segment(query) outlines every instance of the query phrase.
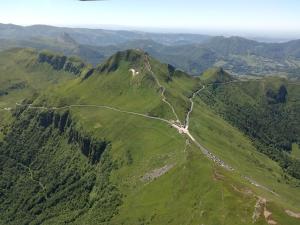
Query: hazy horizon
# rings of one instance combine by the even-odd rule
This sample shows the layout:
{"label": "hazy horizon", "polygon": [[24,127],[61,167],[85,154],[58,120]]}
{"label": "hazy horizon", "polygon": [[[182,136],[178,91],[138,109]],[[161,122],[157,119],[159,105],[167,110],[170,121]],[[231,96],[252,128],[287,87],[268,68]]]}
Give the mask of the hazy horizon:
{"label": "hazy horizon", "polygon": [[267,34],[262,32],[253,32],[235,31],[223,30],[225,31],[217,30],[195,30],[179,29],[181,28],[175,29],[162,28],[148,27],[134,27],[119,25],[77,25],[72,25],[64,24],[66,25],[43,24],[29,24],[27,25],[11,23],[2,23],[0,20],[0,24],[22,26],[22,27],[39,26],[50,26],[64,28],[93,29],[122,31],[143,32],[147,33],[170,34],[183,34],[200,35],[215,36],[234,37],[236,36],[245,38],[259,41],[274,42],[283,42],[300,39],[300,34],[289,34],[291,35],[276,33],[268,32]]}
{"label": "hazy horizon", "polygon": [[73,0],[46,0],[42,1],[32,0],[25,1],[19,0],[1,3],[0,16],[0,23],[21,25],[25,26],[39,24],[68,27],[77,27],[107,29],[121,29],[154,32],[177,33],[188,33],[231,36],[279,38],[290,39],[300,38],[300,29],[299,27],[300,15],[297,10],[300,8],[300,2],[293,0],[282,1],[280,0],[267,0],[263,1],[255,0],[248,2],[241,0],[228,0],[225,5],[221,0],[213,0],[209,1],[195,0],[184,1],[178,0],[151,1],[129,0],[125,1],[117,0],[84,2]]}

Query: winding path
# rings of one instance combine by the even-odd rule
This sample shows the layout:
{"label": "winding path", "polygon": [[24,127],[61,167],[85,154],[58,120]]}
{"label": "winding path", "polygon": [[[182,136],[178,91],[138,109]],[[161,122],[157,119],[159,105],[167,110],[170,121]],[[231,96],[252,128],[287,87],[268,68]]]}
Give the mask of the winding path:
{"label": "winding path", "polygon": [[[194,107],[194,103],[193,99],[203,90],[208,86],[211,86],[212,84],[205,86],[193,93],[192,97],[189,99],[191,103],[190,109],[187,113],[185,121],[185,125],[181,124],[175,111],[171,103],[167,101],[164,95],[165,89],[159,82],[157,78],[153,72],[152,73],[159,87],[163,89],[162,93],[163,101],[169,105],[177,119],[175,122],[164,119],[159,117],[155,117],[135,112],[128,111],[109,106],[103,105],[72,105],[60,107],[54,107],[34,106],[31,104],[24,104],[16,103],[17,106],[22,106],[27,107],[31,109],[56,110],[68,109],[73,108],[98,108],[105,109],[137,116],[164,122],[165,123],[178,130],[179,133],[187,136],[201,151],[207,158],[213,161],[220,166],[230,171],[234,171],[234,169],[219,158],[198,142],[190,132],[189,129],[190,115],[192,114]],[[272,191],[268,188],[264,186],[259,184],[254,180],[244,176],[241,176],[253,185],[259,187],[268,191],[275,195],[278,195]],[[229,81],[231,82],[218,83],[222,85],[232,83],[241,83],[247,81]],[[149,71],[153,71],[150,66]]]}
{"label": "winding path", "polygon": [[170,125],[172,125],[173,124],[169,121],[165,119],[159,117],[155,117],[144,114],[119,109],[114,107],[103,105],[85,105],[81,104],[71,105],[59,107],[50,107],[38,106],[34,106],[31,104],[24,104],[16,103],[17,106],[22,106],[27,107],[33,109],[55,110],[61,110],[73,108],[99,108],[106,109],[122,113],[138,116],[146,118],[151,119],[162,121],[169,124]]}
{"label": "winding path", "polygon": [[189,98],[189,100],[191,104],[190,108],[186,116],[185,123],[185,127],[188,131],[189,126],[190,116],[192,112],[194,107],[194,103],[193,100],[196,96],[197,95],[203,90],[205,89],[205,88],[204,84],[203,87],[195,92],[193,94],[191,98]]}
{"label": "winding path", "polygon": [[178,123],[181,123],[177,114],[173,106],[172,105],[167,99],[165,95],[166,88],[162,85],[161,84],[159,80],[153,71],[147,55],[145,55],[145,61],[146,67],[151,74],[152,76],[155,80],[158,86],[161,90],[161,93],[162,101],[166,103],[172,111],[176,119],[177,124]]}

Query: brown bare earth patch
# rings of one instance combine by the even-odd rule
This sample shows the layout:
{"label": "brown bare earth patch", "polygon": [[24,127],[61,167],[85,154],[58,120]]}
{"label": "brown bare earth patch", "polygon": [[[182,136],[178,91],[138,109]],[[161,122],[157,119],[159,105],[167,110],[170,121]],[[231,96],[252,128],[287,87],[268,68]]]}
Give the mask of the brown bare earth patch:
{"label": "brown bare earth patch", "polygon": [[220,180],[224,180],[224,176],[222,174],[218,173],[219,172],[215,169],[214,168],[213,177],[213,178],[215,181]]}
{"label": "brown bare earth patch", "polygon": [[255,206],[254,212],[252,218],[254,224],[261,216],[265,216],[264,217],[266,221],[269,225],[275,225],[278,223],[272,219],[272,212],[268,211],[267,206],[267,200],[264,198],[260,197],[259,196]]}
{"label": "brown bare earth patch", "polygon": [[288,210],[285,210],[286,213],[290,216],[295,218],[300,219],[300,213],[296,213],[292,211]]}
{"label": "brown bare earth patch", "polygon": [[253,194],[252,190],[251,190],[247,188],[242,188],[240,189],[235,186],[236,185],[231,185],[233,189],[237,192],[241,193],[247,196],[249,196],[253,195]]}

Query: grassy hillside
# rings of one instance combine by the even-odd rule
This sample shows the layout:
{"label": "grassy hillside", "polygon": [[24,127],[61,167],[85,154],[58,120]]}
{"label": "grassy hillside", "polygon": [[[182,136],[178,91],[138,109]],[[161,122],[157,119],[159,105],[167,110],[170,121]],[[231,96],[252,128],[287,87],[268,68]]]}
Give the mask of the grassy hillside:
{"label": "grassy hillside", "polygon": [[80,60],[73,58],[66,58],[66,57],[45,52],[39,53],[34,50],[28,49],[14,49],[6,51],[0,53],[0,106],[1,110],[0,121],[0,139],[5,128],[5,125],[10,122],[10,109],[15,107],[16,103],[39,94],[50,86],[59,84],[59,83],[72,80],[82,72],[87,72],[83,69],[86,67]]}
{"label": "grassy hillside", "polygon": [[[293,143],[299,143],[300,139],[299,135],[300,133],[299,126],[300,128],[299,113],[300,108],[299,101],[299,83],[295,82],[291,82],[285,79],[277,78],[274,77],[265,79],[242,82],[234,82],[224,85],[215,83],[209,86],[206,90],[201,93],[201,98],[217,112],[252,138],[255,142],[259,150],[278,162],[285,169],[293,176],[300,178],[300,162],[290,156],[292,149]],[[211,78],[221,74],[218,72],[211,74]]]}
{"label": "grassy hillside", "polygon": [[[33,104],[18,106],[13,114],[14,121],[0,146],[1,173],[0,186],[0,224],[158,224],[270,224],[275,221],[279,224],[298,224],[300,220],[290,215],[285,211],[297,213],[300,211],[299,198],[299,181],[289,176],[273,161],[263,154],[259,153],[249,138],[227,122],[198,97],[195,97],[194,111],[191,113],[190,132],[203,146],[230,165],[235,170],[228,170],[206,157],[187,135],[181,134],[171,126],[169,121],[179,119],[183,124],[191,103],[189,98],[206,83],[197,78],[193,78],[167,64],[163,64],[140,50],[128,50],[114,55],[91,72],[78,74],[76,79],[66,81],[32,98]],[[229,78],[225,72],[223,78]]]}
{"label": "grassy hillside", "polygon": [[[73,58],[66,58],[66,57],[45,52],[40,54],[33,50],[27,49],[14,49],[0,53],[0,78],[1,82],[0,84],[1,102],[6,102],[7,105],[1,104],[4,106],[13,106],[17,100],[24,99],[29,97],[53,84],[57,84],[61,82],[73,79],[78,75],[85,66],[80,60]],[[57,67],[55,67],[54,63],[57,63]]]}
{"label": "grassy hillside", "polygon": [[41,37],[37,36],[28,40],[27,39],[23,40],[15,39],[0,39],[0,50],[6,50],[14,48],[32,48],[36,49],[40,51],[46,50],[60,53],[69,56],[76,56],[87,62],[95,65],[103,61],[107,56],[103,55],[102,51],[98,50],[96,46],[83,45],[78,43],[70,37],[70,35],[66,33],[62,33],[55,37]]}

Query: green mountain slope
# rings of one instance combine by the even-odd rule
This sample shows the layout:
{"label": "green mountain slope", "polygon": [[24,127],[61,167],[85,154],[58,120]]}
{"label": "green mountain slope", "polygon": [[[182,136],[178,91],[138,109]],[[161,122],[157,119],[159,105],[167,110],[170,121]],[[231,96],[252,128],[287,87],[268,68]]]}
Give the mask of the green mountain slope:
{"label": "green mountain slope", "polygon": [[[258,76],[265,75],[283,75],[293,77],[298,77],[299,73],[299,52],[300,42],[296,40],[284,43],[266,43],[258,42],[238,37],[231,37],[227,38],[223,37],[213,37],[203,43],[197,44],[193,43],[184,45],[178,45],[168,46],[156,43],[150,40],[137,40],[117,45],[117,49],[135,48],[139,48],[143,49],[160,60],[171,64],[194,75],[198,75],[211,67],[222,67],[228,71],[235,75],[254,75]],[[108,49],[104,47],[103,50]]]}
{"label": "green mountain slope", "polygon": [[[290,156],[293,144],[299,143],[300,125],[299,117],[300,107],[299,102],[300,84],[296,82],[289,82],[288,80],[279,78],[267,78],[269,79],[255,80],[248,82],[233,82],[226,85],[219,85],[216,83],[201,93],[202,99],[218,113],[233,124],[238,127],[255,141],[256,145],[260,151],[266,154],[276,161],[293,176],[300,179],[300,162]],[[215,76],[221,73],[216,72]]]}
{"label": "green mountain slope", "polygon": [[15,101],[19,97],[27,98],[40,91],[45,89],[48,85],[54,84],[73,79],[82,72],[81,70],[86,66],[79,59],[73,58],[68,58],[64,56],[45,52],[39,53],[33,50],[27,49],[14,49],[0,53],[0,78],[1,82],[0,87],[2,101],[10,104],[4,106],[13,106],[16,102],[9,99],[13,97]]}
{"label": "green mountain slope", "polygon": [[[263,154],[259,153],[249,138],[223,119],[200,98],[199,94],[206,91],[207,84],[198,78],[193,78],[169,65],[163,64],[140,50],[128,50],[114,55],[97,68],[78,74],[76,78],[52,87],[39,95],[31,98],[32,105],[24,101],[13,112],[13,122],[0,146],[1,173],[0,186],[0,224],[271,224],[275,221],[279,224],[298,224],[300,220],[290,214],[299,212],[299,181],[289,176],[273,161]],[[223,70],[222,79],[232,79]],[[187,113],[191,116],[187,124]]]}
{"label": "green mountain slope", "polygon": [[28,40],[26,39],[0,39],[0,50],[6,50],[14,48],[33,48],[41,51],[45,50],[57,52],[69,56],[76,56],[82,59],[87,62],[95,65],[102,61],[106,58],[101,51],[96,48],[98,47],[92,46],[79,44],[74,40],[70,36],[70,35],[66,33],[62,33],[55,37],[34,37]]}
{"label": "green mountain slope", "polygon": [[87,72],[83,68],[87,66],[79,60],[75,58],[67,58],[61,55],[57,55],[50,53],[42,52],[44,53],[38,53],[34,50],[26,49],[12,49],[0,53],[0,105],[1,109],[0,122],[0,136],[2,136],[3,129],[3,123],[6,124],[10,121],[10,109],[15,107],[16,102],[19,102],[23,100],[39,94],[43,90],[47,89],[51,85],[55,85],[65,81],[68,81],[73,79],[81,73]]}

